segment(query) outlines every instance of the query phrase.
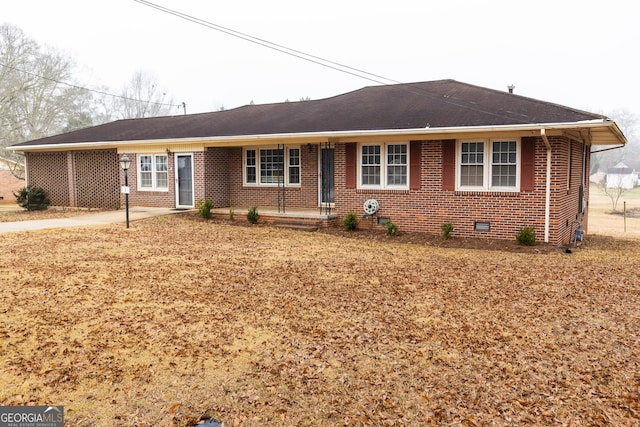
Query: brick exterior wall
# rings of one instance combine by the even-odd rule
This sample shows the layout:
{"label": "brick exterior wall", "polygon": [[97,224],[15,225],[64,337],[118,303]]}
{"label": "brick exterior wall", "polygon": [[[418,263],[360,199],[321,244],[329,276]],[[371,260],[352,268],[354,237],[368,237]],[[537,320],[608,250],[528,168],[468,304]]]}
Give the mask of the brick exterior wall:
{"label": "brick exterior wall", "polygon": [[[229,149],[228,167],[230,205],[242,207],[249,207],[253,206],[274,208],[278,206],[278,186],[271,187],[259,186],[243,186],[243,175],[244,171],[243,160],[243,152],[242,148]],[[313,145],[300,145],[301,181],[300,187],[285,187],[285,205],[287,209],[318,208],[318,145]]]}
{"label": "brick exterior wall", "polygon": [[76,206],[82,207],[108,209],[116,209],[118,202],[119,185],[118,176],[119,165],[116,150],[100,150],[98,151],[80,151],[72,152],[74,169],[75,174],[74,179],[76,191],[75,195],[76,199]]}
{"label": "brick exterior wall", "polygon": [[230,148],[209,148],[204,154],[204,197],[213,201],[214,207],[229,207],[231,204],[230,191],[230,158],[232,158],[232,152],[238,149]]}
{"label": "brick exterior wall", "polygon": [[[205,152],[175,152],[177,153],[167,152],[168,162],[168,190],[142,190],[138,188],[138,176],[139,154],[133,153],[126,153],[131,160],[131,164],[128,174],[128,181],[130,189],[129,200],[129,204],[133,206],[162,207],[175,207],[177,203],[176,198],[176,171],[175,166],[176,156],[182,154],[192,154],[193,181],[193,199],[194,205],[201,199],[208,197],[206,188],[209,184],[205,176],[205,171],[208,170],[207,165],[208,160],[210,168],[217,166],[210,159],[206,160],[211,156]],[[120,169],[120,183],[124,186],[124,172]],[[125,196],[121,194],[120,199],[121,206],[125,205]],[[125,153],[120,153],[121,158]]]}
{"label": "brick exterior wall", "polygon": [[[175,207],[175,187],[174,183],[175,179],[174,158],[173,152],[168,154],[168,191],[160,191],[138,190],[138,168],[139,161],[138,156],[134,153],[126,153],[131,162],[130,168],[128,171],[128,184],[130,189],[129,200],[130,206],[163,207]],[[122,187],[125,181],[124,176],[124,171],[119,167],[119,182]],[[120,194],[120,206],[125,207],[125,195]],[[125,153],[119,153],[119,158],[125,155]]]}
{"label": "brick exterior wall", "polygon": [[[336,189],[336,207],[339,215],[344,216],[351,210],[362,216],[364,200],[376,199],[381,206],[377,216],[389,218],[404,231],[417,231],[440,235],[442,223],[451,222],[454,227],[453,236],[464,237],[508,239],[512,240],[523,226],[533,226],[540,241],[544,238],[546,179],[546,147],[541,137],[535,140],[534,187],[532,191],[508,192],[466,192],[442,189],[443,166],[442,161],[443,141],[425,141],[421,143],[422,160],[419,190],[367,190],[346,187],[345,144],[337,144],[335,169]],[[578,196],[582,159],[582,144],[572,142],[571,164],[572,170],[571,179],[572,187],[567,191],[567,181],[569,162],[569,139],[557,137],[550,139],[552,150],[552,184],[551,188],[550,243],[560,244],[569,242],[571,224],[576,218],[578,207]],[[489,232],[474,231],[475,221],[490,223],[491,227]],[[363,220],[360,225],[367,228],[372,223]],[[588,179],[586,179],[586,192],[588,196]],[[589,166],[587,157],[586,171]]]}
{"label": "brick exterior wall", "polygon": [[69,177],[69,173],[67,161],[67,152],[52,152],[50,153],[25,153],[25,161],[27,173],[27,184],[41,187],[46,190],[53,206],[77,206],[71,203],[70,194]]}
{"label": "brick exterior wall", "polygon": [[193,152],[193,161],[194,189],[194,206],[197,202],[197,201],[205,198],[206,184],[205,176],[206,156],[206,152]]}
{"label": "brick exterior wall", "polygon": [[53,206],[67,206],[110,209],[117,207],[118,199],[118,158],[115,150],[89,150],[85,151],[72,151],[41,153],[26,153],[27,183],[44,188],[47,192]]}
{"label": "brick exterior wall", "polygon": [[[347,184],[346,144],[335,144],[335,183],[336,213],[342,217],[351,210],[363,216],[363,202],[368,199],[377,199],[380,205],[378,216],[390,218],[403,231],[417,231],[440,235],[442,223],[451,222],[454,227],[453,236],[466,237],[513,239],[522,226],[533,226],[540,242],[544,236],[546,177],[546,147],[542,138],[528,137],[526,143],[534,143],[533,183],[531,189],[518,192],[466,192],[443,189],[443,168],[456,167],[443,164],[443,141],[421,141],[416,148],[421,154],[420,174],[418,183],[412,182],[410,190],[363,190]],[[124,195],[119,195],[119,187],[124,184],[124,175],[118,164],[117,150],[98,150],[43,153],[27,153],[28,182],[46,188],[54,205],[112,208],[124,205]],[[243,147],[225,147],[193,152],[194,188],[194,203],[203,198],[212,199],[216,208],[233,206],[275,208],[278,204],[278,188],[272,187],[243,185]],[[548,137],[552,150],[552,173],[549,242],[556,244],[570,243],[576,221],[581,221],[586,230],[586,216],[578,213],[580,185],[584,180],[584,195],[588,199],[589,181],[584,171],[589,171],[589,150],[584,150],[584,144],[564,137]],[[285,204],[287,209],[318,208],[318,144],[300,146],[301,166],[301,187],[286,187]],[[128,175],[130,190],[129,205],[167,207],[175,207],[175,153],[168,152],[168,191],[139,191],[137,187],[138,171],[138,156],[134,153],[127,153],[132,162]],[[491,223],[489,232],[474,231],[475,221]],[[369,226],[369,222],[362,221],[362,226]]]}
{"label": "brick exterior wall", "polygon": [[3,199],[0,199],[0,204],[11,204],[16,203],[16,199],[13,193],[19,190],[25,186],[25,181],[17,178],[12,174],[11,170],[5,169],[0,169],[0,195]]}
{"label": "brick exterior wall", "polygon": [[590,148],[584,153],[584,144],[576,141],[562,138],[550,139],[554,153],[558,157],[552,160],[554,171],[552,182],[552,192],[551,229],[556,231],[555,240],[566,245],[573,239],[573,231],[576,227],[576,221],[581,222],[585,230],[587,230],[587,206],[583,206],[585,214],[579,213],[580,193],[580,185],[583,184],[585,197],[588,201],[589,183],[588,173],[590,166]]}

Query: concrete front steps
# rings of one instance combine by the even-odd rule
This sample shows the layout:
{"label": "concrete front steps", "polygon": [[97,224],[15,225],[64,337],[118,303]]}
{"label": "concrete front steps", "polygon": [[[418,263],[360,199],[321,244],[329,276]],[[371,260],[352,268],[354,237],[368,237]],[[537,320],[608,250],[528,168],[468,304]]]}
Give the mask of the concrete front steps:
{"label": "concrete front steps", "polygon": [[315,220],[286,218],[288,219],[280,219],[273,221],[273,227],[303,231],[312,232],[317,231],[320,226],[319,222]]}
{"label": "concrete front steps", "polygon": [[[339,223],[339,218],[337,214],[333,213],[322,213],[317,209],[292,209],[285,212],[278,212],[278,210],[273,208],[258,208],[258,213],[260,217],[259,221],[275,227],[291,229],[311,232],[316,231],[320,228],[335,226]],[[213,216],[217,218],[229,218],[229,208],[218,208],[212,210]],[[234,208],[234,218],[246,220],[246,216],[248,208]]]}

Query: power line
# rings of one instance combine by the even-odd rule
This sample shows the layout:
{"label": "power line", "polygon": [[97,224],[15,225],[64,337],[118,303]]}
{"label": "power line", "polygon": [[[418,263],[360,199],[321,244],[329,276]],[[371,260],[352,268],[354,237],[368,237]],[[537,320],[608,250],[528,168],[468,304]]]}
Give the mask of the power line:
{"label": "power line", "polygon": [[142,100],[124,96],[118,95],[95,89],[86,88],[78,85],[47,77],[28,71],[11,66],[0,62],[0,66],[22,73],[38,78],[61,84],[74,88],[94,93],[130,101],[145,103],[161,106],[181,108],[185,107],[185,103],[179,104],[173,104]]}
{"label": "power line", "polygon": [[193,16],[144,0],[133,0],[136,2],[163,12],[197,24],[270,49],[319,65],[374,82],[380,84],[387,84],[391,83],[400,84],[401,82],[343,64],[329,60],[294,49],[238,31]]}
{"label": "power line", "polygon": [[138,3],[185,20],[232,36],[294,57],[328,68],[383,85],[394,84],[398,84],[403,85],[404,89],[411,92],[421,94],[454,106],[480,112],[502,118],[513,118],[505,114],[498,112],[485,110],[472,105],[468,105],[466,100],[459,100],[454,97],[445,97],[441,94],[430,91],[420,86],[410,83],[403,83],[399,81],[326,59],[294,49],[217,24],[157,4],[146,0],[133,0]]}

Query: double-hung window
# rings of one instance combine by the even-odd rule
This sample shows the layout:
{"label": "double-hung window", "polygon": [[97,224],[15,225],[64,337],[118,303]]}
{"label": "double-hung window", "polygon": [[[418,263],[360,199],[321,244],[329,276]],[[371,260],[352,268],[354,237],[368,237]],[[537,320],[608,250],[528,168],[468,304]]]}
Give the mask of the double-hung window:
{"label": "double-hung window", "polygon": [[280,183],[290,186],[298,186],[301,182],[301,173],[300,148],[288,148],[282,149],[269,147],[265,148],[246,148],[244,151],[244,185],[269,186],[277,185]]}
{"label": "double-hung window", "polygon": [[493,141],[492,146],[491,183],[492,187],[515,188],[517,183],[517,145],[516,141]]}
{"label": "double-hung window", "polygon": [[390,144],[386,146],[387,150],[387,158],[386,169],[387,181],[386,179],[387,186],[394,186],[407,187],[408,159],[407,144]]}
{"label": "double-hung window", "polygon": [[158,191],[168,191],[168,155],[160,155],[146,154],[144,155],[138,155],[138,186],[139,190]]}
{"label": "double-hung window", "polygon": [[461,148],[460,171],[460,187],[466,187],[483,188],[485,183],[485,142],[461,142]]}
{"label": "double-hung window", "polygon": [[283,181],[284,175],[284,157],[283,150],[277,149],[260,149],[259,163],[260,169],[260,184],[276,184]]}
{"label": "double-hung window", "polygon": [[457,189],[464,191],[519,191],[519,141],[514,139],[506,139],[504,140],[484,140],[460,141],[458,145],[457,168],[458,174]]}
{"label": "double-hung window", "polygon": [[299,185],[301,182],[301,176],[300,153],[300,148],[288,148],[288,185]]}
{"label": "double-hung window", "polygon": [[363,144],[360,146],[359,161],[360,170],[359,179],[359,184],[361,188],[393,189],[408,189],[408,167],[409,163],[408,152],[408,144],[404,143],[382,143],[380,144]]}
{"label": "double-hung window", "polygon": [[244,158],[245,170],[245,183],[251,183],[255,184],[257,181],[257,167],[256,150],[255,149],[251,150],[246,150]]}
{"label": "double-hung window", "polygon": [[381,186],[381,170],[382,166],[381,145],[363,145],[361,148],[361,186]]}

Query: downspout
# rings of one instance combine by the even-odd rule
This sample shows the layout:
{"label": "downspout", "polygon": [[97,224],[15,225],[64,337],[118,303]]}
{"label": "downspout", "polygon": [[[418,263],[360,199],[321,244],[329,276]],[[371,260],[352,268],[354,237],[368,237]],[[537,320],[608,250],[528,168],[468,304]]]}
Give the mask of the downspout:
{"label": "downspout", "polygon": [[540,131],[547,150],[546,179],[545,209],[544,239],[544,243],[549,243],[550,221],[551,183],[551,147],[544,128],[543,127]]}

